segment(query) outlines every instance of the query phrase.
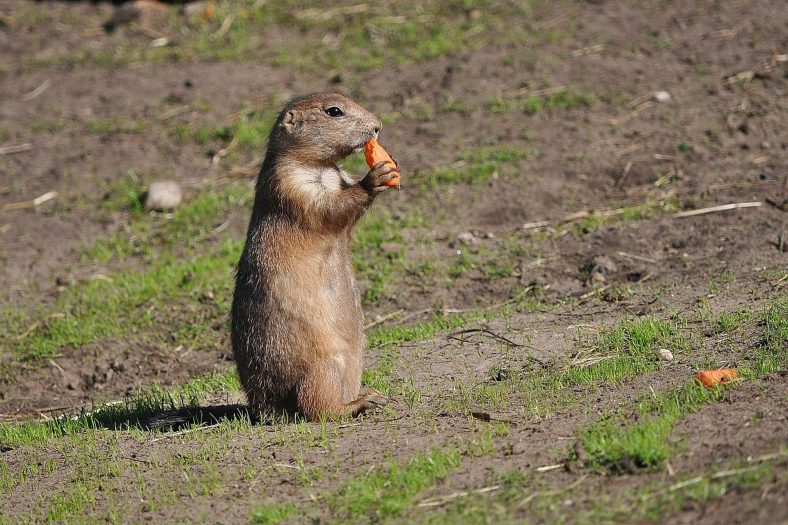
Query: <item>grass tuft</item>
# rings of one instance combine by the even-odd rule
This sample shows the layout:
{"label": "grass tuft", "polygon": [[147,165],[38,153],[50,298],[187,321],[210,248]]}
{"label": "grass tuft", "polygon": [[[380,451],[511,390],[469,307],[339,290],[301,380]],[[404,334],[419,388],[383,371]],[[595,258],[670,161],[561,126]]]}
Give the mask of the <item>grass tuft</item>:
{"label": "grass tuft", "polygon": [[65,415],[50,421],[33,421],[0,425],[0,444],[13,448],[24,445],[40,446],[55,438],[74,435],[82,432],[104,428],[129,428],[137,426],[141,422],[164,412],[195,407],[208,395],[223,392],[240,392],[240,385],[235,372],[221,374],[217,373],[195,378],[180,386],[168,388],[155,385],[149,387],[123,402],[104,404],[93,410],[74,416]]}
{"label": "grass tuft", "polygon": [[398,516],[409,507],[414,496],[440,479],[444,478],[460,464],[461,452],[453,447],[446,449],[434,449],[425,453],[418,454],[405,464],[401,464],[391,461],[385,471],[375,471],[367,476],[352,480],[341,492],[330,498],[328,502],[333,512],[340,516],[343,523],[356,522],[364,518],[373,522],[378,522],[385,519]]}
{"label": "grass tuft", "polygon": [[[718,386],[710,390],[693,381],[689,383],[646,398],[637,405],[635,423],[618,416],[598,422],[581,433],[581,439],[589,458],[588,467],[615,473],[630,472],[640,469],[652,469],[662,465],[676,450],[676,446],[670,441],[675,424],[682,418],[723,397],[728,386]],[[749,362],[738,368],[743,379],[754,379],[784,368],[788,344],[788,300],[778,300],[768,305],[762,315],[763,336]],[[615,330],[606,337],[616,346],[623,340],[629,341],[633,349],[644,351],[655,342],[662,342],[667,334],[664,327],[644,326],[635,332],[623,333]]]}

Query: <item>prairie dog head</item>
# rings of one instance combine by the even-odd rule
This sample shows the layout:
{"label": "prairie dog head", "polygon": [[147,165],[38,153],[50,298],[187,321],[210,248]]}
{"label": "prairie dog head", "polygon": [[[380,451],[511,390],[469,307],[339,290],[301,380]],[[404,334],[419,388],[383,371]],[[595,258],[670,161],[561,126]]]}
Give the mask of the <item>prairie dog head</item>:
{"label": "prairie dog head", "polygon": [[332,93],[316,93],[295,98],[286,104],[279,116],[272,131],[269,143],[269,151],[273,149],[281,154],[296,156],[301,163],[320,166],[332,166],[354,152],[361,151],[365,142],[378,136],[381,126],[380,120],[350,99],[340,94]]}

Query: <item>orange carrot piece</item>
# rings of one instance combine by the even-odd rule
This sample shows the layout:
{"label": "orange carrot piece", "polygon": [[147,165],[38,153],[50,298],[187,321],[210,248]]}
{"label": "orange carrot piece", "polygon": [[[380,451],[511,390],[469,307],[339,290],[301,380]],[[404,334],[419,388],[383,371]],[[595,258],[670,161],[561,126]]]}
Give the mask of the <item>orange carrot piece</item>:
{"label": "orange carrot piece", "polygon": [[[365,143],[365,157],[367,165],[371,168],[380,162],[384,162],[386,166],[396,167],[395,163],[390,156],[380,144],[374,139],[373,139]],[[397,171],[395,177],[386,183],[386,186],[400,188],[400,180],[399,171]]]}
{"label": "orange carrot piece", "polygon": [[696,380],[707,388],[712,388],[714,385],[728,382],[738,377],[738,372],[734,369],[720,369],[714,370],[703,371],[698,374]]}

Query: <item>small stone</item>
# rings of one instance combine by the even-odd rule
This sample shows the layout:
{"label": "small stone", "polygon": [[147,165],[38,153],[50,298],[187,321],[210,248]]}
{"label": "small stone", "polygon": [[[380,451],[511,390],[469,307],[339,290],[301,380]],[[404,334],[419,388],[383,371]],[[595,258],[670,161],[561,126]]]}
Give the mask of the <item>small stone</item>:
{"label": "small stone", "polygon": [[145,207],[150,210],[171,210],[177,207],[181,203],[183,196],[182,190],[178,183],[171,181],[157,181],[150,184],[146,196],[145,203]]}
{"label": "small stone", "polygon": [[590,274],[598,273],[604,276],[614,273],[618,271],[617,265],[607,256],[595,256],[586,266]]}
{"label": "small stone", "polygon": [[478,239],[473,233],[469,232],[463,232],[457,235],[457,240],[458,242],[469,246],[478,244]]}
{"label": "small stone", "polygon": [[661,359],[665,361],[671,362],[673,359],[673,355],[671,351],[663,348],[658,350],[658,353]]}
{"label": "small stone", "polygon": [[652,100],[659,103],[663,103],[667,102],[671,100],[671,96],[669,92],[665,91],[656,91],[652,96]]}

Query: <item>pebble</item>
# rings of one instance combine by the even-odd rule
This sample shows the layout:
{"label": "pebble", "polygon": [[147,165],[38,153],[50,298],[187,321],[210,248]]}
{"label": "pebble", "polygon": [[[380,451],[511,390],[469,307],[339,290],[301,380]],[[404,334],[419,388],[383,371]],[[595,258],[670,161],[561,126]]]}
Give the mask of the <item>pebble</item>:
{"label": "pebble", "polygon": [[671,96],[669,92],[665,91],[656,91],[652,96],[652,100],[659,103],[663,103],[667,102],[671,100]]}
{"label": "pebble", "polygon": [[469,232],[463,232],[457,235],[457,240],[458,242],[469,246],[478,244],[478,239],[473,233]]}
{"label": "pebble", "polygon": [[658,352],[659,356],[664,360],[669,362],[673,360],[673,355],[671,351],[663,348],[664,349],[659,349]]}
{"label": "pebble", "polygon": [[146,195],[145,204],[146,209],[153,210],[170,210],[175,208],[181,203],[183,196],[182,188],[174,181],[165,180],[163,181],[156,181],[150,184]]}
{"label": "pebble", "polygon": [[593,273],[597,272],[604,276],[614,273],[618,271],[617,265],[607,256],[596,256],[591,260],[587,266],[592,274]]}

